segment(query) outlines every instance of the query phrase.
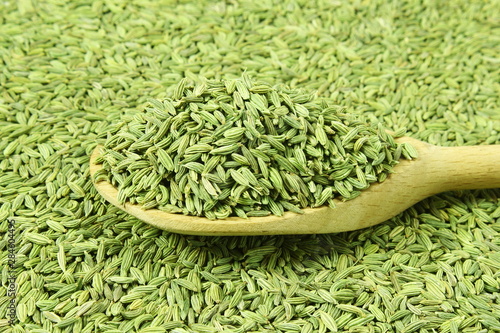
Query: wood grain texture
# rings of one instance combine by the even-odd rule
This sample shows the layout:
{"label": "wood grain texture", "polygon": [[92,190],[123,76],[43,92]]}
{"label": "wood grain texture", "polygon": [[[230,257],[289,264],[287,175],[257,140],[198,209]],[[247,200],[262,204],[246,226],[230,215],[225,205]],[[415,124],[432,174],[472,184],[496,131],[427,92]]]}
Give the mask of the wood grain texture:
{"label": "wood grain texture", "polygon": [[[373,184],[358,197],[349,201],[336,201],[336,208],[325,207],[304,209],[305,215],[288,212],[281,217],[272,216],[244,219],[233,217],[221,220],[211,220],[204,218],[166,213],[155,209],[143,210],[140,205],[119,204],[116,198],[119,191],[107,182],[95,183],[96,190],[109,202],[141,220],[161,229],[177,233],[197,235],[257,235],[334,233],[365,228],[385,221],[425,198],[441,192],[453,190],[500,188],[500,145],[455,147],[438,147],[405,136],[396,141],[410,143],[417,149],[419,156],[414,160],[401,160],[384,182]],[[102,166],[94,163],[99,154],[99,146],[92,154],[90,162],[90,172],[92,177]]]}

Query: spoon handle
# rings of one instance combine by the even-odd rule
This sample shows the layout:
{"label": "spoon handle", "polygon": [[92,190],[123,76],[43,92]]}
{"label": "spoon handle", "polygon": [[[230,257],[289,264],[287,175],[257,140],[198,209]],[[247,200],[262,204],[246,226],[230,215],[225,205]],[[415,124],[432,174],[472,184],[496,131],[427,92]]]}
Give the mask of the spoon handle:
{"label": "spoon handle", "polygon": [[435,181],[436,190],[440,191],[477,189],[500,188],[500,145],[480,145],[478,146],[444,147],[431,146],[423,152],[425,155],[425,159],[428,164],[426,169],[421,172],[428,172],[427,179]]}

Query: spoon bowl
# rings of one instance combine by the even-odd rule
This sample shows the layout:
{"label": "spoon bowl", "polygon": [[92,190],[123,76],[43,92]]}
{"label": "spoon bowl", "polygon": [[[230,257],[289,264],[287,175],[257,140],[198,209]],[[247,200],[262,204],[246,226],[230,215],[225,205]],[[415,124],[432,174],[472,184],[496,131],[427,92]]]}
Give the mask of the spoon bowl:
{"label": "spoon bowl", "polygon": [[[141,220],[158,228],[177,233],[196,235],[224,236],[247,235],[306,234],[334,233],[361,229],[381,223],[395,216],[416,203],[428,197],[441,192],[453,190],[496,188],[500,187],[500,145],[490,145],[455,147],[439,147],[408,137],[402,137],[395,140],[400,143],[406,142],[412,145],[418,152],[418,158],[413,160],[400,160],[384,182],[372,184],[355,199],[346,201],[335,200],[335,208],[325,207],[303,209],[304,214],[287,212],[282,216],[252,217],[245,219],[234,217],[217,220],[212,220],[202,217],[168,213],[155,209],[144,210],[140,205],[127,203],[121,204],[117,201],[118,191],[111,183],[103,181],[93,183],[97,190],[107,201]],[[95,163],[100,153],[100,145],[93,152],[90,159],[90,172],[93,180],[95,173],[103,166]]]}

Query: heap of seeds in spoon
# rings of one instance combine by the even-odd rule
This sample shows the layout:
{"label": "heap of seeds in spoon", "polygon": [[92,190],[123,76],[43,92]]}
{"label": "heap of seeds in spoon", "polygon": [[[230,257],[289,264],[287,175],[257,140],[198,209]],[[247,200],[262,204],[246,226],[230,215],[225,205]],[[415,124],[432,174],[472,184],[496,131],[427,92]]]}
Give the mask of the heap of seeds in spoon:
{"label": "heap of seeds in spoon", "polygon": [[118,188],[118,198],[121,203],[128,202],[141,205],[146,209],[156,208],[167,212],[206,217],[212,219],[234,216],[244,217],[275,215],[280,216],[286,211],[301,213],[301,208],[327,205],[334,206],[334,198],[348,200],[355,198],[373,182],[383,182],[401,157],[410,159],[416,157],[416,152],[408,144],[399,144],[380,126],[375,126],[341,108],[331,105],[327,101],[315,99],[312,94],[280,87],[273,87],[264,83],[254,83],[245,75],[237,80],[213,81],[191,84],[185,78],[179,83],[171,98],[163,100],[151,100],[149,106],[132,117],[124,119],[108,132],[102,156],[98,160],[104,167],[96,176],[96,181],[106,180]]}

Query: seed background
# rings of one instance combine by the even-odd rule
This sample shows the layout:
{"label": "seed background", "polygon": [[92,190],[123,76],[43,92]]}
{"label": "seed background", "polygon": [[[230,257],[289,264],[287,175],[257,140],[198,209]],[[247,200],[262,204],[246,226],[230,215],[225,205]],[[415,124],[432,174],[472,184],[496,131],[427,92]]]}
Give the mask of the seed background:
{"label": "seed background", "polygon": [[[246,237],[200,237],[171,234],[153,228],[125,214],[102,200],[93,188],[89,178],[88,157],[108,125],[144,106],[148,98],[166,98],[181,77],[236,78],[245,70],[255,79],[308,89],[396,130],[406,127],[410,136],[435,144],[446,146],[500,143],[500,65],[499,1],[262,1],[257,4],[250,1],[211,2],[207,1],[21,1],[0,2],[0,214],[2,282],[0,289],[0,332],[325,332],[330,331],[377,332],[489,332],[500,331],[500,225],[499,190],[451,192],[427,199],[387,222],[365,230],[329,235]],[[17,323],[12,326],[7,323],[8,217],[16,220]]]}

